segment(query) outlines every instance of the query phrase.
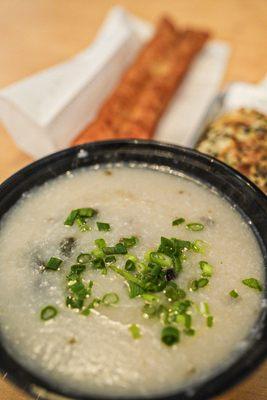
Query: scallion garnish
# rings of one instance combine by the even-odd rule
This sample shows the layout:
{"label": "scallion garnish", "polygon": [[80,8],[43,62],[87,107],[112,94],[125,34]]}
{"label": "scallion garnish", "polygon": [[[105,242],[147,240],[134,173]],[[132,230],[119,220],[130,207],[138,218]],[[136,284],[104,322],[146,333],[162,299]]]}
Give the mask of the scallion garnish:
{"label": "scallion garnish", "polygon": [[134,298],[138,296],[143,294],[145,291],[142,287],[135,283],[131,281],[128,281],[129,292],[129,296],[130,298]]}
{"label": "scallion garnish", "polygon": [[125,269],[128,271],[135,271],[136,268],[135,263],[135,262],[130,259],[128,259],[125,264]]}
{"label": "scallion garnish", "polygon": [[202,231],[204,229],[204,225],[203,224],[194,222],[195,223],[190,223],[186,225],[186,228],[192,231]]}
{"label": "scallion garnish", "polygon": [[96,223],[99,231],[110,231],[111,229],[110,224],[101,222],[98,222]]}
{"label": "scallion garnish", "polygon": [[91,229],[87,223],[86,224],[86,219],[83,217],[77,216],[76,218],[76,222],[81,232],[85,232],[91,230]]}
{"label": "scallion garnish", "polygon": [[138,238],[135,236],[131,236],[133,237],[125,238],[120,239],[120,242],[124,244],[123,245],[127,248],[129,248],[134,246],[138,244]]}
{"label": "scallion garnish", "polygon": [[194,280],[191,284],[190,289],[194,291],[195,291],[206,286],[209,282],[210,281],[206,278],[201,278],[198,280]]}
{"label": "scallion garnish", "polygon": [[183,329],[185,330],[183,332],[188,336],[194,336],[195,334],[195,330],[191,328],[187,329]]}
{"label": "scallion garnish", "polygon": [[157,314],[157,306],[151,303],[148,303],[144,305],[142,309],[143,315],[143,316],[148,319],[155,317]]}
{"label": "scallion garnish", "polygon": [[200,261],[199,264],[200,268],[202,272],[202,276],[205,277],[211,277],[212,275],[213,270],[213,266],[208,263],[209,262],[204,261]]}
{"label": "scallion garnish", "polygon": [[129,330],[133,338],[134,339],[138,339],[142,337],[141,332],[139,326],[136,324],[132,324],[129,326]]}
{"label": "scallion garnish", "polygon": [[[146,252],[145,256],[140,260],[135,256],[128,253],[128,249],[136,245],[139,239],[135,236],[121,238],[117,244],[110,247],[102,237],[95,240],[96,247],[89,253],[80,253],[77,257],[77,264],[71,266],[70,271],[66,277],[67,281],[66,285],[67,289],[66,305],[71,308],[78,309],[81,314],[89,315],[94,308],[100,305],[105,306],[111,306],[119,303],[119,296],[113,292],[105,293],[102,298],[96,298],[88,304],[87,298],[92,294],[93,281],[85,282],[82,275],[86,268],[98,269],[102,274],[106,274],[109,269],[122,276],[129,288],[129,298],[139,297],[143,302],[142,314],[146,318],[154,318],[159,320],[166,326],[162,329],[161,336],[162,342],[169,346],[179,342],[180,338],[180,331],[189,336],[195,335],[195,331],[192,327],[192,307],[197,307],[192,301],[187,298],[187,293],[177,285],[175,281],[182,269],[185,260],[189,257],[187,252],[204,253],[207,244],[200,239],[192,242],[175,238],[169,238],[161,237],[160,243],[158,247]],[[72,210],[64,224],[71,226],[76,223],[82,231],[88,230],[87,219],[93,217],[97,212],[90,208]],[[208,284],[214,268],[206,261],[200,261],[201,277],[192,282],[190,290],[197,290],[204,287]],[[200,312],[205,317],[208,328],[213,325],[213,316],[210,315],[207,303],[201,303]],[[187,229],[194,231],[200,231],[205,228],[203,224],[193,222],[186,225]],[[57,269],[63,260],[52,257],[47,264],[51,269]],[[261,286],[258,281],[252,278],[242,281],[249,286],[260,290]],[[140,337],[140,330],[135,323],[128,328],[134,338]],[[110,224],[98,221],[96,223],[99,231],[110,231]],[[178,218],[172,222],[173,226],[180,225],[186,221],[182,218]],[[124,259],[125,265],[118,268],[115,264],[118,258],[119,264]],[[229,293],[234,298],[234,290]]]}
{"label": "scallion garnish", "polygon": [[93,260],[92,261],[92,267],[95,269],[104,269],[105,267],[105,263],[103,258],[97,258]]}
{"label": "scallion garnish", "polygon": [[213,326],[213,320],[214,320],[213,316],[209,315],[206,319],[207,324],[207,328],[208,326],[209,328]]}
{"label": "scallion garnish", "polygon": [[76,222],[80,230],[83,232],[90,230],[90,227],[87,225],[86,220],[90,218],[91,218],[97,214],[96,210],[92,208],[82,208],[78,209],[72,210],[64,222],[64,225],[69,226],[73,226],[74,222]]}
{"label": "scallion garnish", "polygon": [[186,297],[186,293],[182,289],[178,288],[176,283],[174,282],[170,282],[166,287],[164,291],[165,295],[170,302],[173,301],[184,299]]}
{"label": "scallion garnish", "polygon": [[86,266],[82,264],[75,264],[71,266],[71,272],[79,275],[86,269]]}
{"label": "scallion garnish", "polygon": [[54,318],[58,313],[57,309],[53,306],[49,305],[47,306],[41,310],[40,317],[42,320],[46,321]]}
{"label": "scallion garnish", "polygon": [[164,267],[171,267],[173,263],[172,258],[167,255],[162,253],[156,252],[151,252],[149,256],[151,262],[155,263]]}
{"label": "scallion garnish", "polygon": [[107,306],[113,305],[118,303],[119,301],[119,297],[116,293],[110,292],[111,293],[106,293],[102,298],[102,303]]}
{"label": "scallion garnish", "polygon": [[102,238],[98,238],[100,239],[96,239],[95,242],[96,246],[100,249],[102,250],[105,246],[106,248],[106,243],[104,239]]}
{"label": "scallion garnish", "polygon": [[202,240],[197,240],[193,242],[192,250],[197,253],[204,254],[205,254],[207,246],[207,243]]}
{"label": "scallion garnish", "polygon": [[186,329],[190,329],[191,327],[192,322],[192,318],[191,315],[187,314],[185,314],[185,327]]}
{"label": "scallion garnish", "polygon": [[210,312],[209,308],[209,304],[206,302],[201,302],[200,305],[199,309],[200,313],[204,316],[208,316]]}
{"label": "scallion garnish", "polygon": [[59,269],[59,268],[62,263],[62,259],[61,259],[57,257],[51,257],[47,263],[45,267],[45,268],[50,270],[54,270],[54,271]]}
{"label": "scallion garnish", "polygon": [[145,301],[150,302],[159,302],[159,297],[156,295],[154,295],[149,293],[145,293],[141,296]]}
{"label": "scallion garnish", "polygon": [[185,219],[183,218],[179,218],[172,221],[172,226],[177,226],[185,222]]}
{"label": "scallion garnish", "polygon": [[262,291],[262,286],[258,280],[254,278],[249,278],[242,280],[242,283],[247,286],[254,289],[261,291]]}
{"label": "scallion garnish", "polygon": [[72,210],[64,222],[64,225],[71,226],[73,225],[79,213],[79,210],[77,209],[73,210]]}
{"label": "scallion garnish", "polygon": [[238,292],[234,289],[230,291],[229,294],[232,298],[236,298],[240,296],[239,295]]}
{"label": "scallion garnish", "polygon": [[90,208],[82,208],[78,209],[78,213],[80,217],[87,218],[91,218],[97,214],[97,211],[95,209],[88,207]]}
{"label": "scallion garnish", "polygon": [[103,250],[104,254],[108,255],[119,254],[127,254],[127,248],[123,243],[119,243],[112,247],[104,247]]}
{"label": "scallion garnish", "polygon": [[176,328],[172,326],[167,326],[162,329],[161,335],[161,339],[163,343],[169,346],[171,346],[179,342],[180,336],[179,330]]}

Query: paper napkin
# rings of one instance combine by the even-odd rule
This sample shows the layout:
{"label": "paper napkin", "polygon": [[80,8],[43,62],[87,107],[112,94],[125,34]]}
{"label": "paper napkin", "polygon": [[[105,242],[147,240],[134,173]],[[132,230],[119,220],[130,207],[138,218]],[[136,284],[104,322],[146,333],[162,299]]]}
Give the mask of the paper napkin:
{"label": "paper napkin", "polygon": [[[0,117],[17,144],[21,149],[35,158],[40,157],[68,146],[73,138],[94,118],[101,104],[117,84],[122,73],[133,60],[145,41],[149,39],[153,33],[154,29],[152,25],[135,17],[120,7],[112,8],[93,43],[82,52],[68,61],[57,65],[7,87],[0,91]],[[217,91],[224,73],[227,64],[229,53],[229,46],[224,43],[216,41],[210,41],[199,54],[162,119],[155,134],[155,139],[190,146],[195,142],[197,128],[207,108]]]}

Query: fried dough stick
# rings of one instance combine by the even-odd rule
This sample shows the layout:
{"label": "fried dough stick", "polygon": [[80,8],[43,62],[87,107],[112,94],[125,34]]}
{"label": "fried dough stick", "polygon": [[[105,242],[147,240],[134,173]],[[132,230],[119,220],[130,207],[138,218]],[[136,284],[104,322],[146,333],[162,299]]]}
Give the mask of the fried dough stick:
{"label": "fried dough stick", "polygon": [[120,138],[150,138],[153,134],[159,120],[174,92],[181,82],[197,52],[201,49],[208,37],[208,33],[188,30],[177,30],[169,20],[164,17],[160,22],[153,38],[141,51],[135,62],[125,73],[117,87],[101,108],[96,119],[74,140],[73,144],[79,144],[89,141]]}

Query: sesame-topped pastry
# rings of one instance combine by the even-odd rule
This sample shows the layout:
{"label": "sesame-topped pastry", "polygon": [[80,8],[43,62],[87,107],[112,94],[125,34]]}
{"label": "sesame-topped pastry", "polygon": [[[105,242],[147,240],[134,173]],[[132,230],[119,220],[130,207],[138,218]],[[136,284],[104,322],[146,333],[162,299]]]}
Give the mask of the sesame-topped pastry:
{"label": "sesame-topped pastry", "polygon": [[208,126],[205,132],[204,137],[200,142],[196,148],[200,151],[206,153],[215,157],[235,168],[245,175],[262,190],[267,194],[267,116],[253,109],[246,108],[242,108],[227,113],[219,117]]}

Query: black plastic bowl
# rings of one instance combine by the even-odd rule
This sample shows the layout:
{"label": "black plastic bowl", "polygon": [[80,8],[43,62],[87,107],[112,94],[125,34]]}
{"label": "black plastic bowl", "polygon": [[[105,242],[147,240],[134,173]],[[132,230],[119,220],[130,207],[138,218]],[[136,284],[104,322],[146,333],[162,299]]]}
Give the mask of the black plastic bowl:
{"label": "black plastic bowl", "polygon": [[[0,186],[0,217],[9,210],[25,191],[67,171],[97,164],[120,162],[129,162],[146,163],[150,165],[167,166],[174,170],[187,174],[213,187],[235,205],[245,219],[251,221],[251,226],[258,240],[263,255],[265,268],[267,268],[267,200],[265,195],[254,185],[240,174],[224,164],[210,157],[193,150],[172,145],[167,145],[152,141],[123,140],[119,141],[97,142],[68,149],[48,156],[34,163],[19,171]],[[161,400],[190,399],[197,400],[206,399],[219,393],[233,385],[256,367],[263,360],[267,353],[267,319],[265,307],[263,308],[255,327],[249,337],[250,343],[249,347],[230,365],[216,374],[210,379],[193,386],[191,391],[182,390],[170,395],[163,395],[156,397]],[[0,369],[7,377],[24,390],[38,398],[55,399],[55,394],[73,399],[86,400],[101,399],[101,397],[93,396],[79,396],[74,393],[66,393],[63,388],[59,389],[42,380],[19,365],[6,351],[0,343]],[[265,274],[265,288],[267,279]],[[265,289],[265,300],[267,294]]]}

